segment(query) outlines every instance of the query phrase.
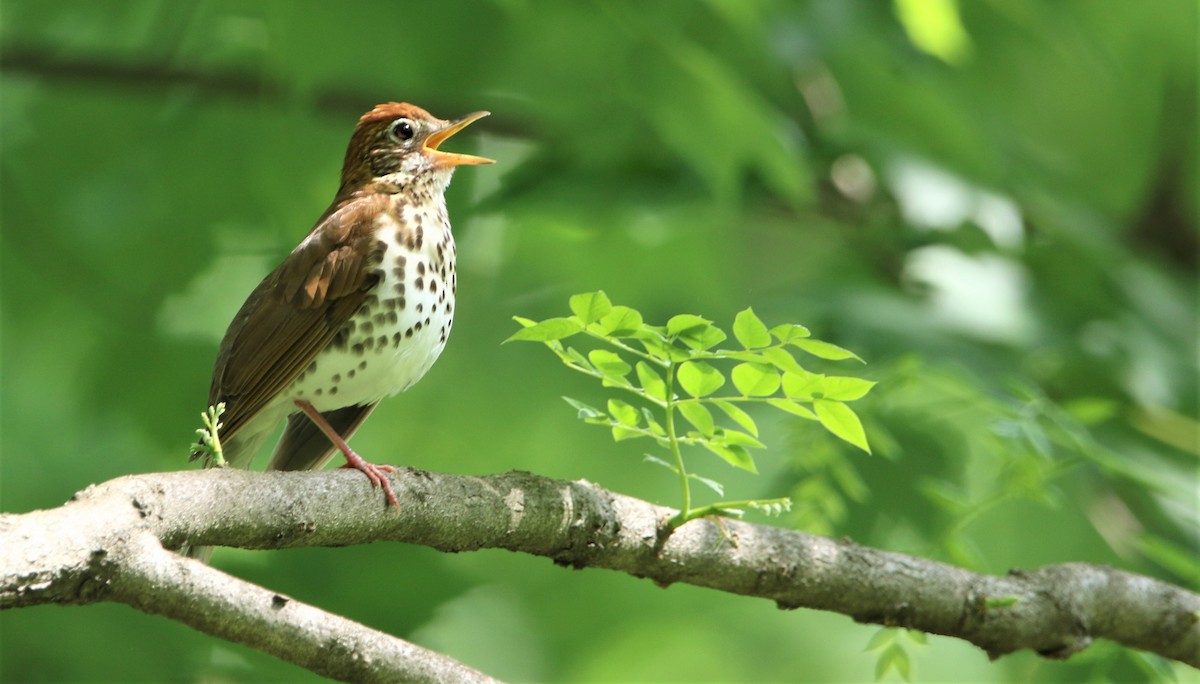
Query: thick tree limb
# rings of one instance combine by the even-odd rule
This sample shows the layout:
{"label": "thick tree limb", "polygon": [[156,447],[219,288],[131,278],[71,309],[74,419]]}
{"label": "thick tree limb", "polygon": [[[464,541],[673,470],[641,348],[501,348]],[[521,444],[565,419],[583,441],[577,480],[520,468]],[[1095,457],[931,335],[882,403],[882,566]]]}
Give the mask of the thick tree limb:
{"label": "thick tree limb", "polygon": [[1052,658],[1067,658],[1101,637],[1200,667],[1200,595],[1153,579],[1097,565],[1070,563],[996,577],[978,574],[937,562],[784,529],[729,520],[693,520],[664,539],[660,524],[675,512],[582,482],[557,481],[517,472],[485,477],[465,477],[407,470],[392,477],[401,509],[389,509],[359,474],[347,471],[293,473],[211,470],[131,476],[88,488],[62,508],[0,518],[0,608],[47,603],[122,602],[176,619],[207,633],[257,648],[327,675],[343,679],[483,679],[454,661],[254,586],[163,550],[187,544],[221,544],[261,549],[316,545],[332,546],[388,540],[423,544],[448,551],[500,548],[546,556],[564,565],[615,569],[665,585],[681,582],[775,601],[780,607],[829,609],[860,620],[967,639],[994,658],[1026,647]]}

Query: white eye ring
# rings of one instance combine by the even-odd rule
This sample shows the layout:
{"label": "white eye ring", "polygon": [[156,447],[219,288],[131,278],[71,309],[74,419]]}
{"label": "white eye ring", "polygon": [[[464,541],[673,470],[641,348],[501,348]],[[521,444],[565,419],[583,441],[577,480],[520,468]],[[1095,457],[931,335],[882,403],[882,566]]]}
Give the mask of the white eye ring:
{"label": "white eye ring", "polygon": [[399,118],[392,122],[388,129],[388,136],[399,142],[405,142],[412,139],[415,135],[415,127],[412,121],[407,118]]}

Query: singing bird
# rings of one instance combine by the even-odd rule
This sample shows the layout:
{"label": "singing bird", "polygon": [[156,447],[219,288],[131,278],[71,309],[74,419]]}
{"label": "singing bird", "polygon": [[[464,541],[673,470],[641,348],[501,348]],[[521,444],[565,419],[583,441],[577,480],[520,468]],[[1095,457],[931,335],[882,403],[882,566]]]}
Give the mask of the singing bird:
{"label": "singing bird", "polygon": [[419,107],[402,102],[377,105],[360,118],[349,143],[336,196],[306,238],[253,290],[230,324],[218,351],[209,394],[209,405],[226,404],[219,435],[229,465],[245,468],[280,421],[288,422],[267,469],[296,470],[321,468],[340,450],[348,467],[362,471],[394,507],[398,503],[386,476],[394,467],[366,462],[345,443],[383,398],[408,389],[428,371],[446,345],[454,317],[456,285],[455,262],[456,250],[443,194],[457,166],[494,163],[490,158],[441,151],[440,144],[488,112],[476,112],[450,122],[438,119]]}

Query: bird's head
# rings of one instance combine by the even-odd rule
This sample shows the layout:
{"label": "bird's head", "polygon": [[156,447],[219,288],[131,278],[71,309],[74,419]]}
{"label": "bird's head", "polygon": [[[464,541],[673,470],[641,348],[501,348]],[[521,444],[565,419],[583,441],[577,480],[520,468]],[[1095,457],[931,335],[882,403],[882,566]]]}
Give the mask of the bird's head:
{"label": "bird's head", "polygon": [[446,186],[455,167],[462,165],[492,164],[494,160],[472,155],[447,152],[438,149],[442,143],[472,122],[490,114],[483,111],[473,113],[452,121],[438,119],[419,107],[406,103],[388,103],[379,105],[362,116],[351,138],[342,172],[342,193],[351,192],[370,184],[394,187],[398,190],[417,185],[433,184],[439,191]]}

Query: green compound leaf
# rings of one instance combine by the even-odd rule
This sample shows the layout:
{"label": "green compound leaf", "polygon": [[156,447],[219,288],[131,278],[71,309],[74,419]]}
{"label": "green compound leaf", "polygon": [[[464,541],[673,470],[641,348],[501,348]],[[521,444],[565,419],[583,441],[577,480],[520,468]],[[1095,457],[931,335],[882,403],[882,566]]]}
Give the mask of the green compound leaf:
{"label": "green compound leaf", "polygon": [[602,291],[580,294],[570,297],[569,306],[572,311],[580,320],[584,326],[590,325],[610,312],[613,307],[607,295]]}
{"label": "green compound leaf", "polygon": [[649,397],[662,401],[666,401],[667,397],[667,390],[665,382],[663,378],[650,364],[645,361],[638,361],[636,365],[637,374],[641,387]]}
{"label": "green compound leaf", "polygon": [[768,399],[767,404],[784,411],[807,419],[817,421],[818,417],[813,411],[798,403],[787,399]]}
{"label": "green compound leaf", "polygon": [[734,335],[740,344],[747,349],[751,349],[769,346],[771,342],[771,335],[764,323],[758,317],[750,307],[737,314],[733,328]]}
{"label": "green compound leaf", "polygon": [[619,399],[609,399],[607,406],[609,415],[618,423],[630,427],[634,427],[638,426],[640,414],[637,408]]}
{"label": "green compound leaf", "polygon": [[714,399],[710,402],[716,406],[748,432],[757,437],[758,435],[758,430],[755,422],[751,416],[735,404],[726,400]]}
{"label": "green compound leaf", "polygon": [[583,328],[579,321],[571,318],[551,318],[521,329],[505,340],[505,343],[513,341],[534,341],[545,342],[562,339],[579,333]]}
{"label": "green compound leaf", "polygon": [[711,412],[699,402],[686,401],[676,405],[679,411],[700,433],[706,437],[710,437],[714,435],[715,425]]}
{"label": "green compound leaf", "polygon": [[634,369],[617,354],[607,350],[597,349],[589,352],[588,359],[600,373],[619,382],[624,377]]}
{"label": "green compound leaf", "polygon": [[814,356],[829,360],[836,360],[853,359],[865,363],[861,358],[852,352],[836,345],[816,339],[797,339],[789,342],[797,347]]}
{"label": "green compound leaf", "polygon": [[773,394],[779,389],[781,381],[780,374],[772,364],[742,363],[735,367],[731,374],[734,385],[744,396],[769,396]]}
{"label": "green compound leaf", "polygon": [[702,361],[689,361],[681,364],[677,372],[677,377],[684,390],[694,397],[708,396],[724,385],[725,381],[724,375],[714,367]]}
{"label": "green compound leaf", "polygon": [[861,422],[852,409],[842,402],[824,399],[816,399],[813,404],[816,415],[824,427],[836,436],[868,453],[871,453]]}
{"label": "green compound leaf", "polygon": [[729,446],[714,443],[706,440],[702,442],[703,446],[710,451],[714,453],[730,464],[736,467],[754,473],[758,473],[752,458],[747,450],[743,447],[735,445]]}
{"label": "green compound leaf", "polygon": [[643,328],[643,320],[640,312],[625,306],[616,305],[598,320],[601,333],[608,336],[617,337],[624,337],[633,336]]}

